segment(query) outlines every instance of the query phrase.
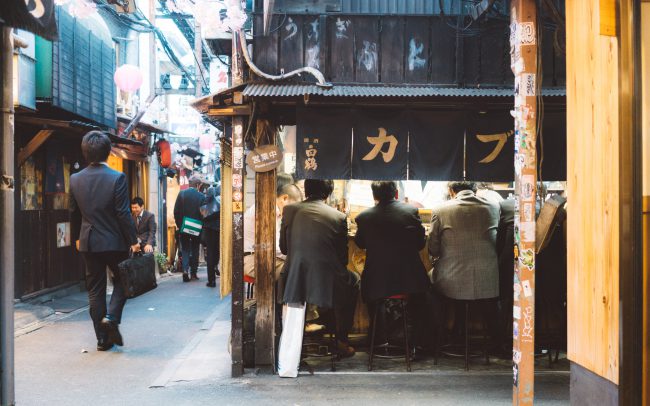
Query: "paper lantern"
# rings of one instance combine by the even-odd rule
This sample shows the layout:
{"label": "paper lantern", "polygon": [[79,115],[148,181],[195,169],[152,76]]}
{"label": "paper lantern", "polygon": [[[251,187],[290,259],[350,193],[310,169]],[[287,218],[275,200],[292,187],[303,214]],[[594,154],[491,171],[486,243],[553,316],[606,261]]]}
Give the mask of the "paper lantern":
{"label": "paper lantern", "polygon": [[214,144],[213,142],[213,138],[211,134],[202,134],[199,139],[199,145],[202,150],[210,150],[212,149]]}
{"label": "paper lantern", "polygon": [[164,168],[169,168],[171,165],[171,150],[169,142],[163,139],[158,142],[158,157],[160,166]]}
{"label": "paper lantern", "polygon": [[132,92],[140,88],[143,82],[143,76],[138,66],[124,64],[117,69],[114,75],[114,80],[117,86],[121,91],[128,92]]}

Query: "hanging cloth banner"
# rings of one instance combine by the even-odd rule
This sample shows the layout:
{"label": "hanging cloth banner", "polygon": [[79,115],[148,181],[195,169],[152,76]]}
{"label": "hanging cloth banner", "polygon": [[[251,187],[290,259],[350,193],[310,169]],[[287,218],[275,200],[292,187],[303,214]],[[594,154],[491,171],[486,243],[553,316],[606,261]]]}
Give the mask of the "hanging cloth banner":
{"label": "hanging cloth banner", "polygon": [[473,181],[498,182],[511,182],[515,179],[513,165],[514,159],[514,143],[515,137],[513,119],[508,110],[498,110],[483,112],[468,112],[468,123],[466,135],[466,179]]}
{"label": "hanging cloth banner", "polygon": [[2,5],[0,8],[0,20],[4,25],[25,30],[38,35],[48,40],[54,41],[58,39],[57,26],[55,16],[55,9],[54,0],[2,0]]}
{"label": "hanging cloth banner", "polygon": [[392,110],[376,109],[378,110],[359,110],[355,115],[352,168],[352,178],[368,180],[407,180],[408,148],[408,127],[405,117],[405,113]]}
{"label": "hanging cloth banner", "polygon": [[466,114],[462,112],[446,112],[414,111],[409,113],[409,179],[425,181],[447,181],[463,179],[463,139],[466,122]]}
{"label": "hanging cloth banner", "polygon": [[320,179],[325,180],[350,179],[351,171],[351,156],[352,134],[351,115],[348,109],[318,109],[302,108],[297,110],[296,165],[296,178],[301,179]]}
{"label": "hanging cloth banner", "polygon": [[537,139],[538,163],[538,174],[543,181],[565,181],[567,178],[566,166],[567,168],[567,147],[566,142],[567,138],[566,111],[544,111],[542,131],[538,135]]}

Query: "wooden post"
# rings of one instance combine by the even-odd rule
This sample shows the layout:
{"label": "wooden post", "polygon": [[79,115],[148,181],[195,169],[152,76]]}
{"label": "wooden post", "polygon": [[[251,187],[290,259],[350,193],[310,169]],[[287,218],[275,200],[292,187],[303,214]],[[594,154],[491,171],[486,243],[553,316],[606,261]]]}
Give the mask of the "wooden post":
{"label": "wooden post", "polygon": [[[256,207],[255,244],[255,258],[256,280],[255,293],[257,308],[255,331],[255,365],[273,365],[274,358],[275,304],[274,294],[276,243],[275,239],[276,231],[276,170],[256,174],[255,197]],[[274,130],[270,128],[268,120],[257,120],[257,140],[263,140],[271,144],[275,144],[276,134]]]}
{"label": "wooden post", "polygon": [[515,197],[516,201],[515,214],[515,266],[513,291],[513,405],[532,405],[534,400],[535,272],[535,229],[537,170],[537,154],[536,150],[537,130],[537,98],[542,78],[538,76],[538,59],[537,8],[535,0],[512,0],[511,5],[511,61],[515,79]]}
{"label": "wooden post", "polygon": [[[244,179],[243,172],[244,160],[243,156],[244,144],[244,120],[242,116],[233,116],[232,121],[232,222],[233,226],[232,241],[232,292],[231,341],[232,377],[242,376],[244,371],[243,360],[243,314],[244,296],[243,273],[243,240],[244,228],[243,211]],[[238,34],[232,33],[232,40],[231,78],[233,87],[243,83],[243,63]]]}

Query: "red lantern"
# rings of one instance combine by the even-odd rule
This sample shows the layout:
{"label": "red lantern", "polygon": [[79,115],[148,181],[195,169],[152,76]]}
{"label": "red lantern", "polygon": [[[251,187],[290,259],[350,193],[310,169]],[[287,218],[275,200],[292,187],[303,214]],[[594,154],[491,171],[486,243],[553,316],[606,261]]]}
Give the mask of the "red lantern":
{"label": "red lantern", "polygon": [[114,75],[114,80],[118,88],[122,91],[127,92],[131,92],[135,91],[140,88],[143,82],[143,76],[138,66],[126,64],[119,67],[116,71]]}
{"label": "red lantern", "polygon": [[163,139],[157,142],[157,146],[158,146],[157,150],[158,154],[159,165],[164,168],[169,168],[171,165],[171,150],[169,142]]}

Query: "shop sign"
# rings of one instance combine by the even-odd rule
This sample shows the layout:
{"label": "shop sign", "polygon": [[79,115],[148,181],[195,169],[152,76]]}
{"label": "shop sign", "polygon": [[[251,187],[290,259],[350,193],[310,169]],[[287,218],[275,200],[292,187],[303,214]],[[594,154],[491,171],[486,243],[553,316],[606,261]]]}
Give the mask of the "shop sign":
{"label": "shop sign", "polygon": [[283,158],[283,154],[280,148],[275,145],[261,145],[256,148],[247,155],[246,164],[256,172],[267,172],[277,168],[282,162]]}

